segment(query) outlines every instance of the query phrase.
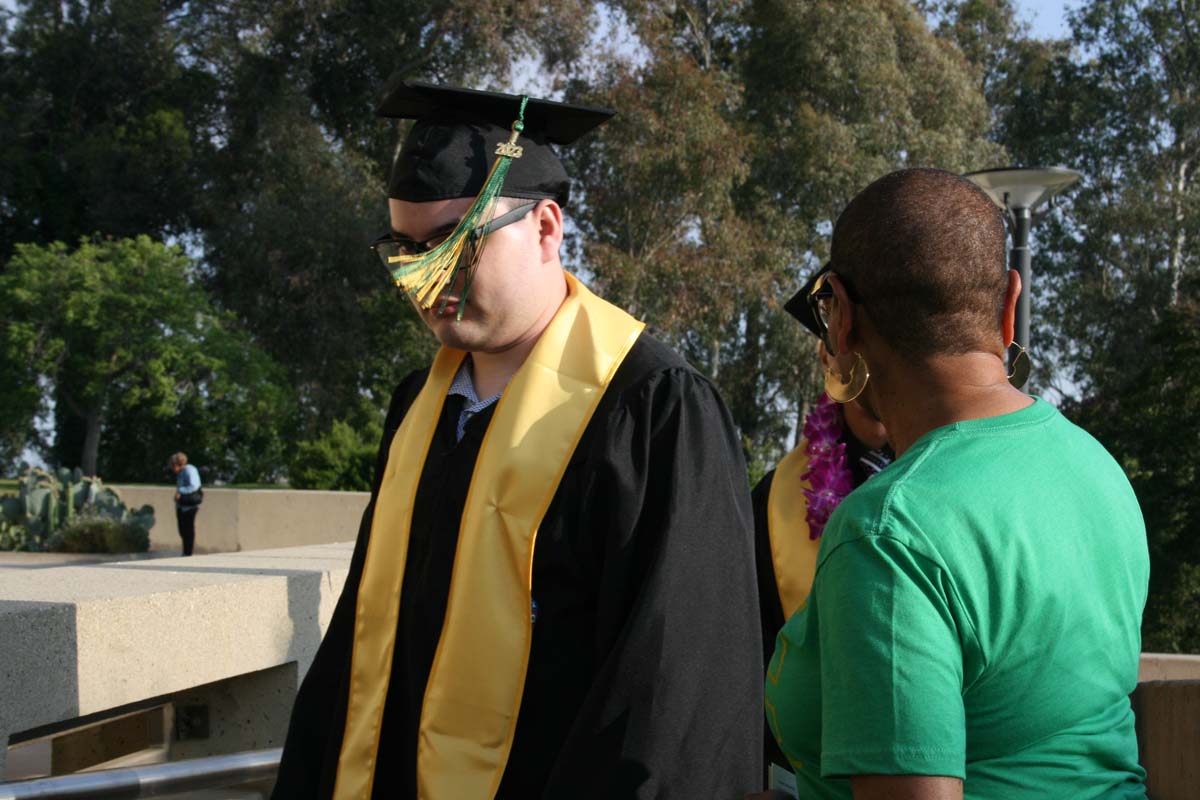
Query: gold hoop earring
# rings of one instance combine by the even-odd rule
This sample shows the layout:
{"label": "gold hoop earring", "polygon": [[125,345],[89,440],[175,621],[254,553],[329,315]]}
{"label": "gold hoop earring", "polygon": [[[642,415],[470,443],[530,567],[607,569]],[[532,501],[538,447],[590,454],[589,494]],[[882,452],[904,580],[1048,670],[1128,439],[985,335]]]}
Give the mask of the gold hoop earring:
{"label": "gold hoop earring", "polygon": [[1020,390],[1029,379],[1031,371],[1031,361],[1024,347],[1014,340],[1011,344],[1019,351],[1015,357],[1011,360],[1010,367],[1010,371],[1007,377],[1011,385]]}
{"label": "gold hoop earring", "polygon": [[855,400],[863,391],[870,377],[868,365],[860,353],[856,353],[857,359],[851,370],[849,378],[845,380],[832,368],[826,369],[825,384],[825,393],[836,402],[842,404]]}

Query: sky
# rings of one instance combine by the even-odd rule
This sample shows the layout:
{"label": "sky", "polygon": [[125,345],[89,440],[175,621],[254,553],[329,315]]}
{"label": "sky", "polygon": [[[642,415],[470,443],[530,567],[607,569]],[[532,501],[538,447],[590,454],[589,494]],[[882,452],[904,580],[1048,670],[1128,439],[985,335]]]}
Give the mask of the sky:
{"label": "sky", "polygon": [[[1078,7],[1082,0],[1014,0],[1020,12],[1020,17],[1031,24],[1033,35],[1038,38],[1060,38],[1067,35],[1066,11],[1068,7],[1073,8]],[[0,0],[0,10],[15,10],[17,0]]]}
{"label": "sky", "polygon": [[1073,10],[1081,4],[1079,0],[1015,0],[1021,19],[1031,24],[1031,34],[1036,38],[1063,38],[1069,34],[1066,16],[1067,9]]}

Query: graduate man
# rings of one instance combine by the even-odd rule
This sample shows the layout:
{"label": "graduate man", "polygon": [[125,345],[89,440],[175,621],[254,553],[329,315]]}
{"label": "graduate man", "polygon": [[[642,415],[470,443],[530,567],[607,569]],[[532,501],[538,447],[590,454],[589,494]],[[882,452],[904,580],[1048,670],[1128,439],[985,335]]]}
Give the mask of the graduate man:
{"label": "graduate man", "polygon": [[729,415],[713,386],[624,312],[597,297],[562,267],[559,255],[570,182],[552,146],[571,144],[614,112],[496,94],[405,82],[383,100],[380,116],[416,120],[396,157],[389,187],[391,232],[374,247],[442,346],[430,367],[407,376],[392,396],[374,480],[342,597],[296,700],[274,796],[280,798],[483,800],[494,798],[738,798],[760,785],[762,655],[755,576],[752,514],[739,442]]}

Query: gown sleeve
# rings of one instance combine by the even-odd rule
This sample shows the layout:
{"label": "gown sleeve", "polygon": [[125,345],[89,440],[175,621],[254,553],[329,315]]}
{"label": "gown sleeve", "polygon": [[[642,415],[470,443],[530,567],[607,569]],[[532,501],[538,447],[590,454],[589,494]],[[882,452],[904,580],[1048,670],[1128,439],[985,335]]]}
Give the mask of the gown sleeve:
{"label": "gown sleeve", "polygon": [[764,652],[764,664],[768,662],[774,651],[777,635],[786,620],[783,615],[782,603],[779,594],[771,547],[769,524],[769,498],[776,470],[770,470],[752,490],[755,538],[755,551]]}
{"label": "gown sleeve", "polygon": [[392,440],[409,406],[423,385],[425,375],[424,371],[409,375],[393,393],[377,457],[371,499],[364,511],[344,587],[325,634],[299,689],[290,719],[279,771],[272,794],[273,800],[302,800],[328,797],[332,795],[346,716],[348,684],[359,583],[361,579],[377,495]]}
{"label": "gown sleeve", "polygon": [[[764,665],[769,663],[775,649],[778,633],[786,621],[779,593],[771,546],[769,523],[769,499],[776,471],[771,469],[756,485],[751,494],[754,518],[756,563],[763,648]],[[765,714],[763,714],[764,752],[764,770],[772,763],[784,766],[788,763],[769,728]],[[768,785],[766,774],[763,785]]]}
{"label": "gown sleeve", "polygon": [[713,387],[693,371],[668,369],[627,390],[598,443],[580,522],[597,542],[600,584],[595,635],[597,668],[591,686],[553,768],[544,798],[738,798],[760,787],[762,751],[762,651],[751,506],[743,458],[732,420]]}

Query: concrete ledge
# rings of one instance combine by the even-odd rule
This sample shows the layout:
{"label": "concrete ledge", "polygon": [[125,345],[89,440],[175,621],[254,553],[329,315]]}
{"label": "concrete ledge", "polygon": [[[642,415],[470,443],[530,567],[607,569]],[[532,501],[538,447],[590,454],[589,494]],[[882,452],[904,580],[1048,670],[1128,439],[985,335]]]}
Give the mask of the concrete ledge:
{"label": "concrete ledge", "polygon": [[95,565],[5,571],[0,588],[0,781],[6,746],[11,735],[294,662],[301,678],[311,663],[345,581],[353,546],[350,542],[264,551]]}
{"label": "concrete ledge", "polygon": [[1139,669],[1139,682],[1156,681],[1187,680],[1200,680],[1200,655],[1148,653],[1143,653],[1140,658]]}
{"label": "concrete ledge", "polygon": [[[366,492],[303,491],[299,490],[250,490],[206,488],[204,501],[197,518],[195,548],[196,554],[237,552],[354,540],[370,495]],[[125,503],[135,508],[147,503],[155,509],[156,524],[151,532],[151,549],[179,552],[181,546],[175,517],[174,486],[115,486]]]}

